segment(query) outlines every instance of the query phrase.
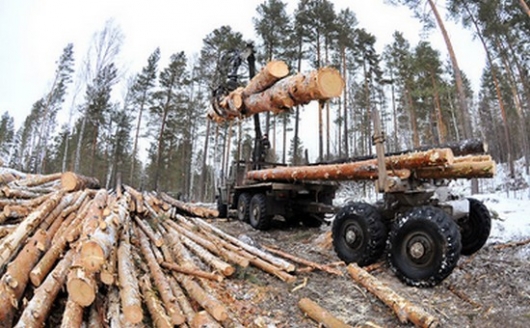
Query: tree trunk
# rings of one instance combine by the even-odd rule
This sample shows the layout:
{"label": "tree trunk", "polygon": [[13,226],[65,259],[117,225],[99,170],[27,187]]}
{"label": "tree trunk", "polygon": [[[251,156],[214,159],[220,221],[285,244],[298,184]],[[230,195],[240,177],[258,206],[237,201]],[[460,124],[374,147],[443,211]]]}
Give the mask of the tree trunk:
{"label": "tree trunk", "polygon": [[524,12],[530,17],[530,9],[528,5],[526,4],[525,0],[519,0],[519,2]]}
{"label": "tree trunk", "polygon": [[73,172],[64,172],[61,177],[61,185],[65,191],[75,191],[87,188],[90,189],[99,189],[100,185],[99,181],[95,178],[80,175]]}
{"label": "tree trunk", "polygon": [[471,129],[465,91],[462,76],[454,50],[450,39],[442,19],[433,0],[428,0],[428,2],[434,15],[442,34],[448,50],[450,57],[455,78],[456,86],[458,94],[458,99],[459,107],[462,117],[462,121],[464,136],[464,138],[471,138]]}

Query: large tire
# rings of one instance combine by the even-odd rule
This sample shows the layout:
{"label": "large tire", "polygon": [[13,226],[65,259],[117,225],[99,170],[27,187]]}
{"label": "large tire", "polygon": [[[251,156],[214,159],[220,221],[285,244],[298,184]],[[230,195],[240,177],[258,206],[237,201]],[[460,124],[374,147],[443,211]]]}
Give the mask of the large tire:
{"label": "large tire", "polygon": [[267,213],[267,200],[264,194],[259,193],[252,196],[250,203],[249,214],[249,221],[252,227],[259,230],[266,230],[270,228],[272,220],[272,216]]}
{"label": "large tire", "polygon": [[487,240],[490,234],[491,228],[491,218],[490,213],[486,206],[480,201],[469,197],[469,215],[457,222],[460,228],[462,248],[461,254],[466,255],[471,255],[480,250]]}
{"label": "large tire", "polygon": [[452,272],[458,261],[461,250],[460,233],[457,225],[448,214],[441,209],[430,206],[423,206],[412,209],[397,220],[389,235],[388,246],[388,259],[391,268],[398,278],[408,285],[422,287],[431,287],[437,285]]}
{"label": "large tire", "polygon": [[376,208],[366,203],[351,203],[340,209],[333,222],[332,229],[332,235],[334,248],[339,258],[347,263],[355,262],[361,266],[365,266],[374,263],[382,254],[385,248],[387,236],[387,228]]}
{"label": "large tire", "polygon": [[243,193],[239,195],[238,199],[237,212],[237,216],[240,221],[244,222],[248,222],[249,220],[249,211],[251,198],[252,196],[248,193]]}
{"label": "large tire", "polygon": [[228,214],[228,209],[227,204],[223,204],[220,195],[218,195],[217,198],[217,209],[219,214],[218,217],[222,218],[226,218]]}

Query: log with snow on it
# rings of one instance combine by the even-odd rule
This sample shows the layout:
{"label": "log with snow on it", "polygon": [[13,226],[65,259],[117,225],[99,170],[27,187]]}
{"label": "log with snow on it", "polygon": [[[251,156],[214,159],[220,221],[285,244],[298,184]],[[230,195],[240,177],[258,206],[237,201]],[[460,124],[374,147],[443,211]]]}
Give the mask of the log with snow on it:
{"label": "log with snow on it", "polygon": [[[304,74],[300,73],[280,79],[277,82],[273,79],[265,83],[260,80],[259,82],[250,81],[248,88],[239,88],[233,91],[220,101],[218,110],[212,109],[208,111],[207,116],[218,123],[227,120],[231,120],[237,117],[247,117],[260,112],[272,112],[276,114],[280,112],[288,110],[298,105],[306,104],[314,100],[327,100],[341,95],[345,84],[339,72],[335,69],[331,67],[326,67]],[[264,78],[259,73],[254,79],[259,79]],[[270,82],[276,82],[269,86]]]}

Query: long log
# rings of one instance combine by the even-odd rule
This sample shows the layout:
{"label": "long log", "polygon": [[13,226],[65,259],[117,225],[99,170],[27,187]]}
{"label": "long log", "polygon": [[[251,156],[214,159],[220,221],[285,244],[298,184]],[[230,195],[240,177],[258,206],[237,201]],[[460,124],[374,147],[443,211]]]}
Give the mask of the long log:
{"label": "long log", "polygon": [[171,205],[174,206],[188,214],[199,217],[206,218],[216,218],[219,214],[217,210],[208,208],[203,206],[199,206],[192,204],[183,202],[175,199],[165,193],[160,193],[160,198]]}
{"label": "long log", "polygon": [[120,237],[120,242],[117,253],[118,261],[118,278],[120,289],[120,295],[123,312],[126,320],[127,321],[134,324],[142,321],[143,315],[139,286],[136,271],[133,260],[132,262],[129,228],[128,224],[126,224]]}
{"label": "long log", "polygon": [[333,316],[330,312],[320,306],[309,298],[302,298],[298,303],[298,305],[302,311],[312,319],[316,321],[319,325],[328,328],[352,328],[352,326],[346,324],[342,321]]}
{"label": "long log", "polygon": [[259,73],[255,75],[243,89],[243,95],[246,96],[264,91],[265,90],[276,83],[276,82],[285,77],[289,74],[289,69],[287,65],[284,61],[278,60],[272,60],[265,65],[260,71]]}
{"label": "long log", "polygon": [[282,251],[268,246],[263,246],[264,249],[272,253],[283,257],[294,262],[296,262],[328,273],[343,276],[343,274],[341,271],[331,267],[311,261],[302,258]]}
{"label": "long log", "polygon": [[73,172],[64,172],[61,177],[61,184],[62,188],[68,191],[74,191],[87,188],[88,189],[100,189],[100,183],[96,178],[80,175]]}
{"label": "long log", "polygon": [[[373,179],[377,171],[377,159],[350,163],[313,166],[281,167],[247,172],[246,179],[262,181],[289,181],[312,180],[344,180],[367,179]],[[394,170],[407,169],[411,169],[428,166],[443,166],[452,164],[455,159],[450,149],[446,148],[444,149],[433,149],[423,152],[419,152],[402,155],[387,157],[385,161],[387,169]]]}
{"label": "long log", "polygon": [[114,246],[117,242],[119,229],[123,226],[123,223],[128,215],[128,208],[129,194],[125,193],[119,200],[115,202],[111,213],[103,221],[99,222],[98,226],[88,240],[83,241],[80,247],[80,255],[83,260],[85,269],[92,271],[99,271],[111,253]]}
{"label": "long log", "polygon": [[172,328],[174,327],[171,320],[166,311],[162,305],[160,300],[153,290],[151,283],[148,276],[144,275],[140,280],[140,285],[144,301],[150,314],[153,323],[156,328]]}
{"label": "long log", "polygon": [[339,72],[333,68],[329,67],[325,67],[306,74],[299,73],[281,80],[263,92],[251,95],[243,99],[245,110],[245,115],[248,116],[261,112],[271,111],[276,113],[293,108],[294,106],[306,104],[313,100],[326,100],[331,98],[340,96],[344,87],[344,82]]}
{"label": "long log", "polygon": [[223,276],[208,272],[197,269],[192,269],[172,263],[168,262],[163,262],[162,261],[161,266],[170,270],[201,278],[203,278],[219,282],[223,281]]}
{"label": "long log", "polygon": [[[340,74],[336,69],[329,67],[325,67],[305,74],[300,73],[286,77],[259,92],[266,84],[272,83],[272,81],[265,83],[251,83],[248,89],[240,88],[233,91],[219,102],[219,110],[212,108],[208,111],[207,116],[218,123],[227,120],[231,120],[237,117],[245,116],[247,117],[260,112],[270,112],[277,113],[288,110],[298,105],[306,104],[313,100],[326,100],[331,98],[340,96],[344,87],[344,82]],[[278,67],[279,71],[283,71],[284,67]],[[263,77],[259,76],[256,78],[260,79]]]}
{"label": "long log", "polygon": [[73,253],[71,250],[65,256],[48,276],[42,285],[36,289],[33,296],[25,308],[16,326],[17,328],[28,327],[40,327],[44,326],[44,322],[48,315],[56,298],[64,283],[66,278],[66,275],[72,261]]}
{"label": "long log", "polygon": [[140,229],[136,229],[136,234],[139,238],[141,252],[145,259],[149,268],[151,275],[166,309],[167,309],[168,314],[171,318],[171,322],[175,325],[179,325],[183,323],[185,319],[178,305],[175,301],[176,299],[173,294],[167,278],[157,262],[151,249],[148,239]]}
{"label": "long log", "polygon": [[415,175],[417,178],[424,179],[448,179],[481,178],[491,178],[495,175],[496,169],[495,161],[487,160],[485,161],[480,161],[458,162],[448,166],[428,167],[420,168],[416,170]]}
{"label": "long log", "polygon": [[[435,148],[450,148],[454,156],[479,155],[487,153],[488,147],[486,143],[478,139],[467,139],[462,141],[446,143],[439,145],[430,145],[394,152],[385,153],[385,157],[403,155],[409,153],[426,151]],[[339,164],[349,162],[356,162],[374,159],[378,156],[374,154],[375,155],[358,156],[354,157],[337,159],[332,161],[321,162],[316,164],[322,165],[331,164]]]}
{"label": "long log", "polygon": [[287,272],[293,272],[296,268],[293,264],[272,255],[248,244],[243,242],[236,238],[228,234],[223,231],[199,218],[191,218],[192,222],[202,229],[213,232],[222,238],[253,255],[261,258],[271,263],[278,268]]}
{"label": "long log", "polygon": [[430,328],[438,326],[438,320],[427,312],[422,308],[412,303],[398,294],[373,276],[354,263],[348,265],[347,269],[353,279],[363,286],[394,311],[401,323],[405,323],[409,321],[420,327]]}
{"label": "long log", "polygon": [[29,214],[28,217],[21,222],[15,231],[3,239],[0,245],[0,268],[4,266],[10,258],[21,242],[25,238],[34,231],[34,230],[59,203],[64,194],[64,191],[58,191],[52,195],[49,199],[36,210]]}

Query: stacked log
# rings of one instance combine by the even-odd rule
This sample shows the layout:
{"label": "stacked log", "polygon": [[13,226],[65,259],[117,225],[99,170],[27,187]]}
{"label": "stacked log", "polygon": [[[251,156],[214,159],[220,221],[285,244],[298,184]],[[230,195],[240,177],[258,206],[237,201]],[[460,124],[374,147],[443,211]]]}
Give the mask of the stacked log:
{"label": "stacked log", "polygon": [[294,75],[288,76],[289,70],[286,64],[282,61],[271,61],[251,80],[245,88],[239,88],[231,92],[208,111],[207,116],[216,122],[220,122],[236,118],[247,117],[260,112],[269,112],[278,113],[289,110],[295,106],[309,103],[314,100],[326,100],[340,96],[344,87],[344,82],[340,74],[335,68],[325,67],[305,74],[301,73]]}
{"label": "stacked log", "polygon": [[[483,155],[473,155],[454,157],[452,150],[448,148],[443,148],[386,157],[385,161],[388,175],[397,177],[401,179],[407,179],[412,176],[421,179],[431,179],[490,178],[494,176],[496,167],[491,157]],[[373,180],[378,178],[377,159],[347,163],[289,167],[279,167],[268,169],[249,171],[246,176],[247,180],[264,181],[286,181],[290,182],[306,180],[330,180],[334,181],[341,180]]]}
{"label": "stacked log", "polygon": [[[66,187],[61,183],[64,173],[51,176],[39,177],[27,175],[7,183],[14,196],[22,189],[34,196],[26,199],[0,198],[0,208],[16,203],[26,210],[19,218],[8,218],[4,224],[6,233],[0,240],[0,259],[3,266],[0,279],[0,325],[23,327],[51,325],[50,312],[52,308],[63,311],[61,327],[70,327],[111,322],[125,326],[138,325],[168,327],[185,324],[189,326],[244,326],[250,322],[238,320],[239,315],[230,311],[232,299],[227,299],[223,281],[232,278],[237,268],[253,266],[287,282],[295,282],[295,266],[283,259],[239,240],[197,216],[212,216],[212,210],[174,200],[170,196],[136,191],[129,186],[119,193],[105,190],[83,189],[83,186],[99,187],[90,183],[76,183],[76,188]],[[47,188],[53,189],[48,195],[40,192]],[[318,263],[310,263],[316,268],[326,268]],[[91,181],[80,177],[76,175],[76,181]]]}

